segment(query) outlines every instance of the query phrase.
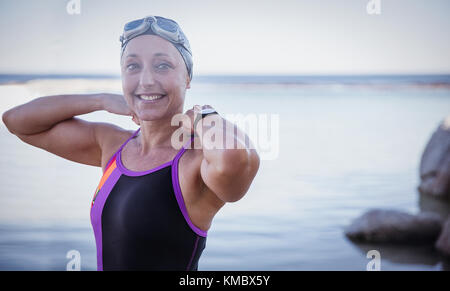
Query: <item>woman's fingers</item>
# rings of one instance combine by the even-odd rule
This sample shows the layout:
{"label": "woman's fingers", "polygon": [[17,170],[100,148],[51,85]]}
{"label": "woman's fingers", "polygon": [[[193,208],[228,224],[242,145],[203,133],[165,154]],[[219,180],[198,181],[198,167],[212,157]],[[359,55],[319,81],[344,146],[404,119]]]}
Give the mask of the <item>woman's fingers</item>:
{"label": "woman's fingers", "polygon": [[133,111],[131,115],[132,115],[132,121],[136,123],[138,125],[140,125],[140,121],[139,120]]}
{"label": "woman's fingers", "polygon": [[[184,127],[188,130],[189,130],[193,131],[193,124],[199,113],[200,115],[201,110],[203,109],[210,108],[214,108],[210,105],[195,105],[190,109],[188,109],[185,113],[189,118],[191,122],[190,123],[190,129],[188,124],[183,124]],[[131,109],[127,107],[129,111],[128,115],[132,116],[132,120],[138,125],[140,125],[140,122],[137,116]]]}

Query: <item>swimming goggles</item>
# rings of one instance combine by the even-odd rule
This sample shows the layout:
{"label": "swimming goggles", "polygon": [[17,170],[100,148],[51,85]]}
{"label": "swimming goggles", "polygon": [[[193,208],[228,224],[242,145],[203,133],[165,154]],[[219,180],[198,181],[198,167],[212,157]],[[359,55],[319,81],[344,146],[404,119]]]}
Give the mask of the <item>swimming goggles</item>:
{"label": "swimming goggles", "polygon": [[147,16],[147,17],[137,20],[132,21],[126,24],[122,36],[120,36],[120,40],[122,44],[122,49],[128,41],[135,37],[145,33],[151,27],[152,32],[175,44],[178,44],[182,46],[192,55],[189,43],[187,39],[177,23],[170,19],[165,18],[158,16]]}

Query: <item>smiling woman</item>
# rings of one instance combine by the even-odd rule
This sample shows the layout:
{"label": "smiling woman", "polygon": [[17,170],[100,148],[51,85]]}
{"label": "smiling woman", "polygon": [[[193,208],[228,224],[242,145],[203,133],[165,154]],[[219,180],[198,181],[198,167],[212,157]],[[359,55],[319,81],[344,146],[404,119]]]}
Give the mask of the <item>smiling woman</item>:
{"label": "smiling woman", "polygon": [[[3,120],[9,130],[23,141],[69,160],[102,168],[103,175],[94,193],[91,209],[91,219],[96,241],[98,270],[197,270],[200,257],[206,245],[207,232],[215,215],[226,202],[233,202],[242,198],[248,190],[259,168],[259,157],[255,150],[247,147],[244,140],[249,138],[237,128],[231,132],[222,130],[230,127],[229,122],[223,118],[208,105],[187,110],[184,114],[190,121],[189,125],[184,124],[178,128],[171,125],[174,115],[183,114],[186,89],[190,88],[192,76],[192,54],[187,39],[175,21],[157,16],[150,16],[126,24],[121,40],[121,66],[123,95],[109,94],[64,95],[40,97],[30,102],[13,108],[3,114]],[[111,113],[132,116],[134,122],[141,126],[135,131],[126,130],[112,124],[100,122],[88,122],[74,116],[85,114],[98,110],[105,110]],[[209,143],[201,133],[205,127],[197,118],[207,116],[218,124],[225,123],[226,127],[212,127],[207,131],[234,141],[232,149],[217,149],[205,146]],[[181,129],[189,138],[181,148],[176,148],[172,143],[172,135]],[[191,148],[192,141],[196,144],[195,149]],[[206,114],[200,109],[209,109]]]}
{"label": "smiling woman", "polygon": [[171,43],[158,36],[152,35],[142,35],[131,40],[125,48],[121,63],[122,83],[124,96],[130,108],[132,108],[138,118],[142,120],[160,120],[165,118],[164,122],[170,124],[167,120],[175,114],[183,111],[185,92],[190,86],[190,79],[188,75],[186,67],[180,54]]}

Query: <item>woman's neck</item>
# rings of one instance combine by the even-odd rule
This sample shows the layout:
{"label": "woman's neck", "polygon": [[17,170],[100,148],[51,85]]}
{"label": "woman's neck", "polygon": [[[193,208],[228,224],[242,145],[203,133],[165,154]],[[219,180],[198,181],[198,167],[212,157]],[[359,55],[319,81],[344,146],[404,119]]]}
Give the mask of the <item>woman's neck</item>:
{"label": "woman's neck", "polygon": [[149,153],[152,149],[161,148],[168,148],[173,146],[171,142],[173,133],[179,128],[176,126],[172,126],[170,120],[164,119],[158,119],[160,120],[148,121],[140,121],[140,131],[137,136],[138,152],[143,156]]}

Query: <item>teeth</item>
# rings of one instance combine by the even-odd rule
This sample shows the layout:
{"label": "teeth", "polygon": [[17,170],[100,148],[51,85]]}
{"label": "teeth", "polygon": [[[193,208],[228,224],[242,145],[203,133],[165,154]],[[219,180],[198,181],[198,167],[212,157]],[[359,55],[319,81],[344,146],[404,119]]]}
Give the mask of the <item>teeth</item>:
{"label": "teeth", "polygon": [[154,100],[159,99],[163,97],[162,95],[139,95],[140,98],[144,100]]}

